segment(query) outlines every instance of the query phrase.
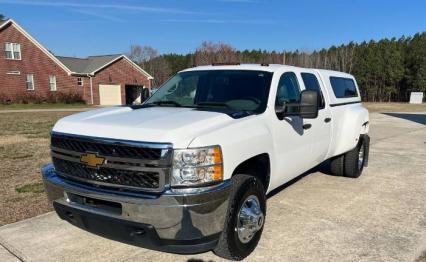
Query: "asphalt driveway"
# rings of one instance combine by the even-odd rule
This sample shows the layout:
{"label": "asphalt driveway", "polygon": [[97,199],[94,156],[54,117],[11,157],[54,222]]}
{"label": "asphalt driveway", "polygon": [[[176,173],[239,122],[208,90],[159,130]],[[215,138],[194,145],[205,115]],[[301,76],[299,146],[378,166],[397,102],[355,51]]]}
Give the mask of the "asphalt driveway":
{"label": "asphalt driveway", "polygon": [[[426,248],[426,113],[406,114],[383,114],[373,113],[371,117],[371,150],[370,165],[359,179],[352,179],[329,176],[317,171],[305,176],[276,192],[268,200],[268,210],[264,232],[257,249],[246,261],[414,261]],[[112,241],[96,236],[76,228],[58,219],[54,213],[49,213],[37,217],[0,227],[0,261],[216,261],[221,260],[211,252],[196,255],[186,256],[157,252]]]}

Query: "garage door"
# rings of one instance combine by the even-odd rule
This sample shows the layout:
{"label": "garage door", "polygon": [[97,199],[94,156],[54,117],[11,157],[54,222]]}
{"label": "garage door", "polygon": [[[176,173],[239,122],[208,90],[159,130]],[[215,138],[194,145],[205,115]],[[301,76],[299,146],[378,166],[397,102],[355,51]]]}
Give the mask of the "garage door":
{"label": "garage door", "polygon": [[99,85],[100,105],[121,105],[121,86],[119,85]]}

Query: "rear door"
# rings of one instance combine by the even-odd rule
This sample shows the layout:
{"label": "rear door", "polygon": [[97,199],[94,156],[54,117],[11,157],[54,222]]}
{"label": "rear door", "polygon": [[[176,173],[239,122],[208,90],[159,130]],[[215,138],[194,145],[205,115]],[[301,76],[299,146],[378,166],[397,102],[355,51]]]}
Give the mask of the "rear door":
{"label": "rear door", "polygon": [[302,85],[306,90],[313,90],[319,92],[319,102],[318,100],[319,108],[318,117],[314,119],[304,119],[304,127],[310,127],[306,129],[306,135],[312,148],[311,147],[311,152],[312,156],[309,158],[313,160],[314,165],[318,164],[322,162],[326,159],[330,143],[332,130],[331,125],[332,118],[331,117],[331,111],[326,100],[327,99],[323,84],[320,80],[319,76],[314,72],[305,71],[301,71],[300,74]]}

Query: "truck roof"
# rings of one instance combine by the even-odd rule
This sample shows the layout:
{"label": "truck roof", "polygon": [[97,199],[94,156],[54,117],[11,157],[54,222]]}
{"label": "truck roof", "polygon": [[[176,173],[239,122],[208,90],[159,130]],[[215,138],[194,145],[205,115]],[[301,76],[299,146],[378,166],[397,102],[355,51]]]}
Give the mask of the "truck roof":
{"label": "truck roof", "polygon": [[188,71],[211,70],[252,70],[265,71],[272,72],[281,71],[285,69],[289,70],[294,69],[302,69],[310,71],[316,71],[320,74],[326,76],[332,75],[335,76],[339,76],[352,77],[352,75],[342,72],[330,70],[299,67],[294,66],[279,64],[216,64],[218,65],[212,64],[214,65],[208,65],[198,66],[186,69],[181,71],[182,72]]}
{"label": "truck roof", "polygon": [[[214,65],[197,66],[192,68],[186,69],[180,72],[200,71],[205,70],[251,70],[271,72],[277,72],[281,73],[286,71],[305,72],[309,73],[310,72],[317,75],[321,78],[323,85],[330,97],[329,104],[335,105],[341,103],[351,103],[360,102],[360,93],[354,77],[348,73],[330,70],[298,67],[286,65],[278,64],[220,64]],[[336,77],[353,79],[357,90],[357,95],[348,97],[336,97],[330,81],[330,77]]]}

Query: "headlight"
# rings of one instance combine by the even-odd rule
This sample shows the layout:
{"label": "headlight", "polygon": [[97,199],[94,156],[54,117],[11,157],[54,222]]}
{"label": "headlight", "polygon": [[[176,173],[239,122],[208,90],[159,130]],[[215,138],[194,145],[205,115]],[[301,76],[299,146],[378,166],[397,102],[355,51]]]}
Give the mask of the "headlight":
{"label": "headlight", "polygon": [[220,146],[211,146],[209,147],[186,149],[180,149],[174,150],[173,166],[171,186],[197,186],[214,182],[221,181],[223,178],[222,154]]}

